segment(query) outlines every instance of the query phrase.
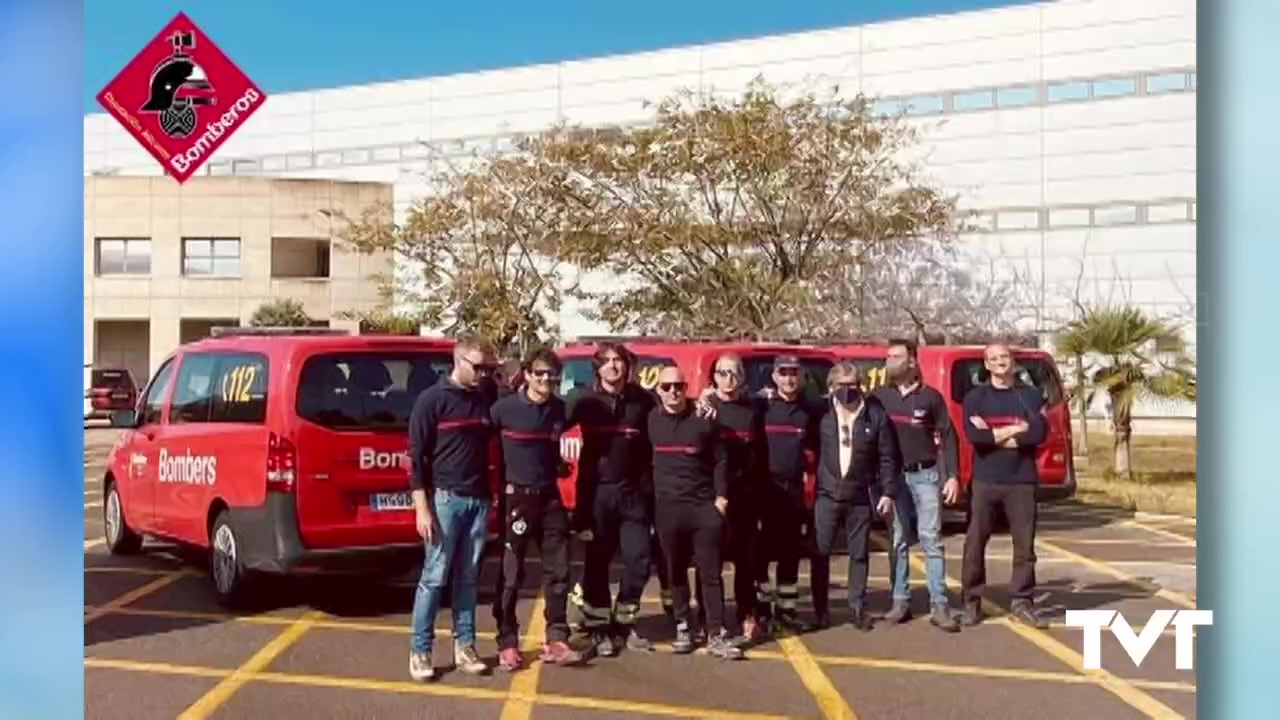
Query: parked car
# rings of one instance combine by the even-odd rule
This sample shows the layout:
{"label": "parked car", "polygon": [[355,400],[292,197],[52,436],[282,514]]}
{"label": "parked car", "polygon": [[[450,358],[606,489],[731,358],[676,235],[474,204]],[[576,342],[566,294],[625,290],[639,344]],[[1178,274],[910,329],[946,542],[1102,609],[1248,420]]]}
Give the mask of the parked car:
{"label": "parked car", "polygon": [[133,408],[137,401],[138,388],[130,371],[122,368],[98,367],[86,364],[85,413],[84,420],[110,419],[115,412]]}

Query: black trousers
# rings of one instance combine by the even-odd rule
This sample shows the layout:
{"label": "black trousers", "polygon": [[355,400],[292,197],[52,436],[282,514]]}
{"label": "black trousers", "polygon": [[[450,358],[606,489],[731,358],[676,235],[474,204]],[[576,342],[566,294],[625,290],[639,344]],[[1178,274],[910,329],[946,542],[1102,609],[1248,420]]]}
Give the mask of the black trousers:
{"label": "black trousers", "polygon": [[[735,620],[740,629],[747,619],[760,619],[764,613],[757,596],[758,548],[760,537],[760,517],[754,500],[746,493],[731,495],[727,515],[727,557],[734,566],[734,578]],[[703,600],[699,597],[699,605]]]}
{"label": "black trousers", "polygon": [[815,613],[821,615],[829,612],[830,559],[840,532],[844,530],[848,549],[848,606],[855,611],[861,610],[867,589],[870,533],[873,509],[868,505],[839,501],[820,495],[815,499],[814,512],[814,551],[812,559],[812,592]]}
{"label": "black trousers", "polygon": [[804,550],[803,528],[809,519],[802,488],[786,489],[770,483],[759,490],[755,497],[760,526],[755,555],[756,570],[755,579],[758,584],[757,601],[761,618],[771,617],[768,567],[771,561],[776,561],[777,608],[780,612],[795,613],[798,597],[799,562]]}
{"label": "black trousers", "polygon": [[985,551],[992,533],[998,508],[1002,508],[1008,520],[1013,547],[1012,575],[1009,590],[1013,601],[1031,601],[1036,584],[1034,543],[1037,520],[1036,484],[999,484],[976,481],[971,484],[971,513],[964,547],[962,595],[966,603],[979,601],[982,597],[986,583]]}
{"label": "black trousers", "polygon": [[517,613],[519,594],[525,575],[525,561],[529,547],[535,543],[539,545],[545,600],[546,638],[548,642],[567,641],[569,634],[567,618],[567,604],[570,576],[570,529],[568,515],[563,505],[558,487],[527,489],[508,485],[504,505],[505,543],[496,608],[499,614],[498,643],[500,649],[517,648],[519,644],[519,627]]}
{"label": "black trousers", "polygon": [[[593,538],[586,546],[582,580],[584,624],[588,630],[604,630],[615,624],[626,627],[633,625],[639,612],[642,595],[650,573],[650,504],[645,492],[635,488],[611,484],[596,487],[592,498],[581,500],[590,502]],[[615,554],[620,552],[624,571],[615,609],[611,610],[610,565]]]}
{"label": "black trousers", "polygon": [[672,502],[658,504],[656,512],[656,525],[666,561],[667,572],[671,582],[676,622],[690,624],[690,592],[687,569],[691,559],[696,567],[702,589],[701,606],[705,613],[707,631],[712,634],[725,627],[721,545],[723,540],[724,520],[711,502],[699,503]]}

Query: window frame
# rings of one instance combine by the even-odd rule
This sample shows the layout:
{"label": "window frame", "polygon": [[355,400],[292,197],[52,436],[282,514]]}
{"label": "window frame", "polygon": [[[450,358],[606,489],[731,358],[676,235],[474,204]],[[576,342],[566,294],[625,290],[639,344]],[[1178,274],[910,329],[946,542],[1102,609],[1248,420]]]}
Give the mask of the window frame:
{"label": "window frame", "polygon": [[[271,394],[270,385],[270,361],[268,356],[261,352],[238,350],[211,350],[185,352],[180,364],[170,401],[169,425],[266,425]],[[224,384],[228,369],[253,362],[258,368],[252,381],[254,386],[261,386],[261,397],[253,399],[253,404],[261,409],[248,418],[225,418],[218,415],[220,407],[225,411],[228,403],[219,399],[214,387]],[[204,396],[191,399],[206,404],[203,418],[189,418],[180,414],[178,402],[180,389],[180,382],[189,376],[185,375],[193,360],[209,360],[208,380]]]}
{"label": "window frame", "polygon": [[[242,265],[243,244],[241,238],[229,236],[183,236],[181,240],[180,269],[183,277],[192,278],[233,279],[241,278],[243,270]],[[235,242],[236,252],[234,256],[218,254],[218,243]],[[235,260],[235,273],[217,272],[217,261]],[[197,243],[207,243],[208,255],[193,255],[190,251],[191,245]],[[209,262],[209,271],[193,271],[191,263],[192,259]]]}
{"label": "window frame", "polygon": [[[171,356],[165,359],[144,388],[139,394],[135,422],[136,427],[143,427],[149,425],[167,425],[167,413],[173,386],[177,379],[172,373],[177,360],[177,356]],[[152,394],[158,386],[161,392],[155,402],[156,417],[152,420],[150,415]]]}
{"label": "window frame", "polygon": [[[123,276],[138,277],[150,276],[153,256],[153,239],[148,236],[102,236],[94,238],[94,271],[96,277],[119,277]],[[122,243],[121,254],[123,271],[119,272],[103,272],[102,263],[102,249],[104,243]],[[129,252],[130,246],[135,243],[145,245],[146,249],[145,259],[146,265],[145,271],[132,271],[129,262],[131,256]]]}

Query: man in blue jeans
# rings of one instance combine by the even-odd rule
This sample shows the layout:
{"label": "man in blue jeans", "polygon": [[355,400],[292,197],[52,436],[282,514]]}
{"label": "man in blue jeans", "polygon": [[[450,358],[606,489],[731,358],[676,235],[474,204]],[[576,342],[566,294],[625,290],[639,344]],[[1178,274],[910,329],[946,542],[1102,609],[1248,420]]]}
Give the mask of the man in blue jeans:
{"label": "man in blue jeans", "polygon": [[488,518],[492,500],[489,470],[491,431],[490,408],[493,399],[482,388],[498,367],[493,351],[482,341],[461,338],[454,348],[454,367],[450,376],[422,393],[415,402],[409,422],[409,451],[411,462],[411,485],[418,531],[426,544],[425,566],[416,590],[413,614],[409,676],[420,682],[437,677],[431,658],[435,621],[446,586],[451,585],[455,668],[469,675],[486,674],[489,669],[475,650],[475,618],[478,578],[484,551]]}
{"label": "man in blue jeans", "polygon": [[949,418],[944,398],[939,391],[923,383],[919,369],[915,344],[905,340],[895,340],[890,343],[886,365],[887,384],[873,392],[886,410],[896,432],[902,458],[904,481],[899,490],[893,522],[893,549],[890,559],[894,606],[884,619],[891,623],[902,623],[911,618],[909,575],[909,547],[917,537],[926,558],[926,578],[930,599],[930,623],[946,632],[958,632],[959,626],[952,614],[946,594],[944,550],[941,535],[941,503],[954,504],[959,495],[957,438]]}

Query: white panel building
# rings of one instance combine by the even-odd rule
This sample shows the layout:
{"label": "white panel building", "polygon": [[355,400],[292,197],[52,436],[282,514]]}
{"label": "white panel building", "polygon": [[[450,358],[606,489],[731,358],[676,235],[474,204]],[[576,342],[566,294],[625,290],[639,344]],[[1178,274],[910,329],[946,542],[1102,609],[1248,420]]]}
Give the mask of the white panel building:
{"label": "white panel building", "polygon": [[[476,149],[500,151],[515,133],[536,131],[560,121],[590,125],[641,122],[651,118],[643,103],[682,88],[737,94],[757,75],[774,84],[816,88],[837,84],[845,91],[875,95],[887,113],[903,107],[925,131],[924,161],[938,180],[961,195],[964,206],[979,211],[980,231],[964,240],[985,266],[990,259],[1034,282],[1039,298],[1034,313],[1043,324],[1066,308],[1072,295],[1128,300],[1160,314],[1193,314],[1196,295],[1196,5],[1194,0],[1059,0],[1034,4],[570,62],[270,96],[263,109],[201,171],[210,175],[255,175],[391,182],[400,213],[427,190],[424,178],[440,155],[423,143],[464,156]],[[85,174],[160,175],[163,170],[112,118],[97,113],[85,119]],[[560,321],[567,335],[600,332],[567,302]]]}

